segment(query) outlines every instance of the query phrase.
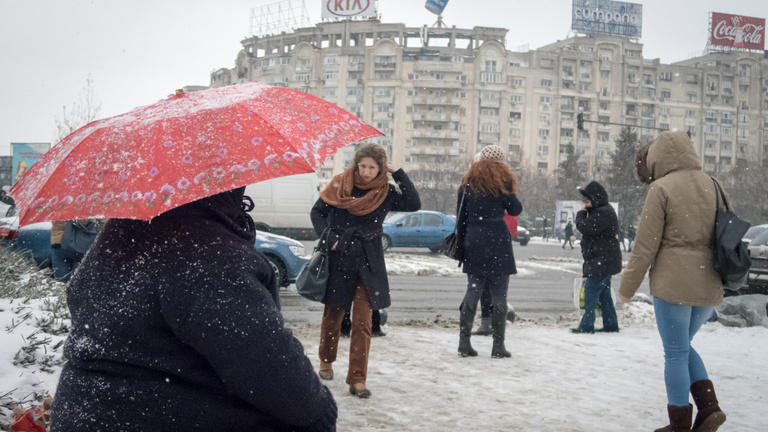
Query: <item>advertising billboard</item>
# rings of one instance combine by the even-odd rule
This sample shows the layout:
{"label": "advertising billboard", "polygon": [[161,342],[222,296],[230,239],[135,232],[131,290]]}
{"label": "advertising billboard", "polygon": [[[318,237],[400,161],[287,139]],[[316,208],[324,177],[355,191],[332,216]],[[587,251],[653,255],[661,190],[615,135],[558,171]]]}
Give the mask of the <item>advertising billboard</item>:
{"label": "advertising billboard", "polygon": [[434,14],[438,15],[442,14],[442,13],[446,6],[449,0],[427,0],[425,6],[426,9]]}
{"label": "advertising billboard", "polygon": [[358,18],[373,18],[377,17],[376,5],[374,0],[322,0],[322,12],[321,16],[323,20],[332,20]]}
{"label": "advertising billboard", "polygon": [[572,17],[572,30],[584,33],[599,33],[632,38],[640,38],[642,33],[642,4],[605,0],[573,0]]}
{"label": "advertising billboard", "polygon": [[714,46],[718,46],[741,49],[756,50],[764,50],[765,30],[765,19],[723,13],[713,12],[711,17],[710,44]]}
{"label": "advertising billboard", "polygon": [[15,184],[18,179],[36,162],[42,157],[42,155],[50,149],[50,143],[11,143],[12,151],[12,184]]}

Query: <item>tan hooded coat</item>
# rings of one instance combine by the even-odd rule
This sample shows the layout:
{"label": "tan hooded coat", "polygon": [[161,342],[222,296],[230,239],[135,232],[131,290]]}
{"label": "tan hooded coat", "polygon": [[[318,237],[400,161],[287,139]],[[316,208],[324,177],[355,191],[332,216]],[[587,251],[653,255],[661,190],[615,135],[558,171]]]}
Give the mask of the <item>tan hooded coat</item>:
{"label": "tan hooded coat", "polygon": [[649,187],[636,236],[636,242],[628,264],[625,268],[621,279],[620,294],[630,299],[640,286],[646,272],[650,268],[650,294],[668,302],[695,306],[713,306],[722,302],[723,290],[720,278],[713,268],[712,246],[716,206],[716,194],[712,179],[702,171],[699,159],[687,135],[683,132],[664,132],[656,139],[649,150],[647,161],[653,181]]}

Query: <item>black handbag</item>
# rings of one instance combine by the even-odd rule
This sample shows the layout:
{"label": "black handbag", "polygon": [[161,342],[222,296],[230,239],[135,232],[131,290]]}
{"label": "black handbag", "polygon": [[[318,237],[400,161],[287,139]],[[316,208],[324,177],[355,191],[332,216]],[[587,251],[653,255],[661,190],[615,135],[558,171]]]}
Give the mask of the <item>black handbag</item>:
{"label": "black handbag", "polygon": [[[714,269],[720,276],[725,287],[736,290],[742,287],[746,282],[751,264],[749,254],[746,246],[742,241],[743,236],[750,227],[749,223],[741,219],[730,209],[726,198],[718,182],[712,177],[716,191],[716,210],[713,255],[713,263]],[[725,206],[724,210],[719,207],[721,195]]]}
{"label": "black handbag", "polygon": [[454,232],[449,235],[444,241],[443,248],[443,254],[451,258],[457,260],[461,263],[463,261],[464,255],[463,240],[459,234],[459,222],[463,209],[463,203],[467,191],[466,187],[460,203],[456,218],[456,223],[454,228]]}
{"label": "black handbag", "polygon": [[330,217],[329,224],[321,235],[309,261],[304,264],[297,277],[295,285],[299,294],[304,297],[313,301],[322,302],[325,296],[329,277],[329,251],[328,238],[331,231]]}

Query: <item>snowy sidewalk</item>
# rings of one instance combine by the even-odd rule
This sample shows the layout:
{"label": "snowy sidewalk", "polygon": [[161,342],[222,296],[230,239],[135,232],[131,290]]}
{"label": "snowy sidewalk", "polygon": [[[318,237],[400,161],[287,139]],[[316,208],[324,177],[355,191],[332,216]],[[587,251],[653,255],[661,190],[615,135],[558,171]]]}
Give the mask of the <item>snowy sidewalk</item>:
{"label": "snowy sidewalk", "polygon": [[[335,367],[336,378],[329,383],[339,407],[338,431],[650,431],[667,424],[662,349],[648,305],[638,305],[643,319],[624,327],[619,334],[573,335],[568,329],[577,323],[518,322],[507,328],[507,348],[513,352],[512,359],[490,359],[492,338],[475,336],[471,340],[480,357],[457,358],[458,327],[389,326],[386,337],[373,339],[368,374],[368,385],[373,394],[370,400],[361,400],[349,395],[345,382],[349,341],[343,338]],[[710,322],[697,334],[694,344],[706,363],[728,421],[719,431],[768,431],[768,419],[764,414],[768,401],[765,391],[768,380],[768,328],[731,328]],[[293,328],[315,366],[319,331],[318,326],[302,326]]]}

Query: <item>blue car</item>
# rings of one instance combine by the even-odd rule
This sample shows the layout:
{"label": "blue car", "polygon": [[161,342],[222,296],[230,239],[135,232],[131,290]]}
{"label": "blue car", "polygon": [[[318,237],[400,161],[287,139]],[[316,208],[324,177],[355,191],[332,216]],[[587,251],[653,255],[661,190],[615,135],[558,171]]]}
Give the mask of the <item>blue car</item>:
{"label": "blue car", "polygon": [[[41,268],[50,267],[50,236],[51,222],[44,222],[18,227],[18,217],[0,218],[0,245],[4,246],[11,250],[30,256]],[[266,255],[274,269],[280,286],[287,286],[295,281],[300,269],[307,260],[303,244],[290,238],[265,232],[257,231],[254,247]]]}
{"label": "blue car", "polygon": [[417,212],[395,213],[388,216],[383,225],[382,245],[385,251],[391,247],[427,247],[434,253],[439,252],[443,247],[444,240],[453,232],[455,224],[454,218],[437,211],[422,210]]}

